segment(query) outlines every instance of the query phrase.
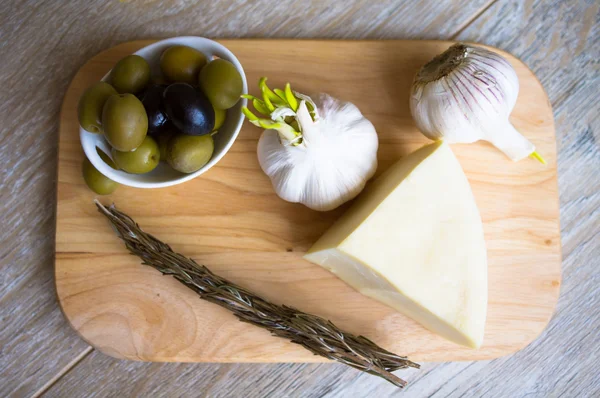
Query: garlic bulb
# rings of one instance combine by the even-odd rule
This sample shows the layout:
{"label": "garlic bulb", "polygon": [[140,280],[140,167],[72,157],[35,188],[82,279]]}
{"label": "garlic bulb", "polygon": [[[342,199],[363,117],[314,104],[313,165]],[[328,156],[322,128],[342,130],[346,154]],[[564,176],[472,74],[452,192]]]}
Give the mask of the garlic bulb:
{"label": "garlic bulb", "polygon": [[355,105],[340,101],[326,94],[320,94],[315,101],[303,94],[291,91],[289,84],[282,90],[271,91],[266,85],[266,79],[262,78],[259,84],[263,95],[263,100],[249,95],[244,97],[251,99],[255,108],[270,118],[259,118],[246,108],[242,109],[251,123],[266,129],[259,139],[257,151],[260,166],[270,179],[277,194],[283,199],[290,202],[301,203],[314,210],[325,211],[331,210],[352,199],[362,191],[366,183],[375,173],[377,166],[378,137],[374,127],[361,113]]}
{"label": "garlic bulb", "polygon": [[411,113],[417,126],[425,136],[433,140],[443,139],[449,143],[470,143],[480,140],[489,141],[515,162],[528,156],[532,156],[545,163],[532,144],[512,126],[508,118],[517,100],[519,84],[516,72],[505,58],[488,50],[463,44],[456,44],[435,58],[420,69],[413,83],[410,104]]}

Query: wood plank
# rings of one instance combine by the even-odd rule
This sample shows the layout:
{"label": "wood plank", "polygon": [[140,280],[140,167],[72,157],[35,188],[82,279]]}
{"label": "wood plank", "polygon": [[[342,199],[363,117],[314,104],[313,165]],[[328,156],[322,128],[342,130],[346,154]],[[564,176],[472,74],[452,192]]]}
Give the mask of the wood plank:
{"label": "wood plank", "polygon": [[[91,396],[113,397],[189,396],[193,395],[205,397],[301,397],[305,398],[330,397],[353,397],[390,396],[395,393],[408,392],[409,390],[402,391],[382,379],[350,369],[340,364],[179,364],[120,361],[95,351],[52,387],[44,397],[65,397],[76,396],[84,392]],[[420,371],[408,370],[398,373],[410,382]],[[431,369],[436,365],[428,364],[424,369]]]}
{"label": "wood plank", "polygon": [[61,97],[78,66],[77,59],[74,65],[61,63],[58,54],[52,54],[52,49],[61,47],[61,34],[33,34],[43,21],[50,31],[63,19],[60,5],[54,5],[58,14],[44,15],[44,8],[35,2],[3,2],[0,6],[0,36],[2,40],[0,51],[3,61],[0,73],[2,96],[0,103],[0,182],[0,213],[2,227],[0,231],[0,347],[0,396],[29,396],[68,364],[79,353],[88,347],[65,322],[57,304],[53,271],[56,180],[56,162],[58,120]]}
{"label": "wood plank", "polygon": [[[490,294],[484,346],[479,350],[468,349],[442,339],[401,314],[354,291],[330,273],[300,257],[347,207],[324,213],[314,212],[300,205],[284,202],[273,193],[270,182],[260,169],[255,155],[260,130],[246,123],[229,154],[203,176],[184,184],[159,190],[121,188],[103,202],[114,202],[148,230],[218,273],[274,301],[319,314],[354,333],[363,334],[387,348],[422,361],[494,358],[520,349],[540,333],[553,311],[560,282],[560,263],[554,133],[551,112],[544,92],[530,71],[512,57],[522,85],[513,122],[528,135],[549,162],[547,167],[533,161],[514,163],[488,144],[460,145],[452,147],[471,183],[484,223],[488,253]],[[127,253],[91,203],[94,195],[83,183],[79,166],[82,160],[75,106],[83,90],[103,75],[118,59],[149,42],[125,43],[97,56],[77,74],[66,96],[61,117],[60,137],[56,272],[59,301],[68,319],[87,341],[105,353],[121,358],[158,361],[241,362],[316,362],[324,359],[247,324],[240,323],[223,309],[201,301],[190,290],[144,266]],[[414,73],[424,62],[450,46],[448,42],[416,41],[361,42],[228,40],[222,42],[238,56],[251,83],[264,74],[277,86],[290,79],[301,92],[323,91],[356,104],[377,129],[380,141],[379,171],[427,141],[414,127],[403,99],[407,98]],[[311,64],[319,66],[321,76],[317,78],[296,65],[294,57],[311,60]],[[367,68],[347,58],[348,53],[361,53]],[[266,65],[254,56],[260,49],[271,61]],[[391,69],[398,75],[388,78]],[[285,51],[294,46],[293,54]]]}

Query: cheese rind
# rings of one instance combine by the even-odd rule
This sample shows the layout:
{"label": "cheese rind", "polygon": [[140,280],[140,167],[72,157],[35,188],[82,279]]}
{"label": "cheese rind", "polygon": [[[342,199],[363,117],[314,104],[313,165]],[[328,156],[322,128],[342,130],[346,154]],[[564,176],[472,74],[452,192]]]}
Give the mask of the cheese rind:
{"label": "cheese rind", "polygon": [[447,144],[435,143],[420,149],[397,162],[371,185],[356,202],[310,249],[305,258],[328,269],[361,293],[382,302],[412,318],[427,328],[456,343],[476,348],[482,344],[487,307],[487,257],[481,219],[468,181],[459,163]]}

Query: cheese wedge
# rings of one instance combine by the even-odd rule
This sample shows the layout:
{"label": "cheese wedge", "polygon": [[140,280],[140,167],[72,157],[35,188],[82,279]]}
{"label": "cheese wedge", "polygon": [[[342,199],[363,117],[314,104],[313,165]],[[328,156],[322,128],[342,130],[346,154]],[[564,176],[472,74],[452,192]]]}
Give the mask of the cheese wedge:
{"label": "cheese wedge", "polygon": [[397,162],[371,185],[348,211],[318,240],[305,256],[307,260],[328,269],[358,291],[383,303],[414,319],[428,329],[458,344],[476,348],[482,344],[487,308],[487,257],[481,218],[468,181],[458,161],[447,144],[439,142],[424,147]]}

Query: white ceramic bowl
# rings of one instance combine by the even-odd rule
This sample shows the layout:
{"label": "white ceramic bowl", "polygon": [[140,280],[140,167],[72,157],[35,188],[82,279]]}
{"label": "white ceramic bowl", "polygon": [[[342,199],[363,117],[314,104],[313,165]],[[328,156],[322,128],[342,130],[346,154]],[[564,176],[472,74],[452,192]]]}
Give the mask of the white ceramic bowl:
{"label": "white ceramic bowl", "polygon": [[[247,104],[247,99],[240,99],[235,106],[227,110],[225,122],[214,137],[215,148],[212,157],[208,163],[196,172],[188,174],[181,173],[168,166],[165,162],[161,162],[153,171],[145,174],[131,174],[113,169],[102,160],[97,152],[96,147],[110,156],[110,146],[102,134],[95,134],[87,131],[80,127],[80,138],[83,149],[88,159],[102,174],[115,181],[124,185],[141,188],[158,188],[179,184],[192,179],[207,171],[223,157],[232,145],[240,131],[244,118],[241,108]],[[152,76],[160,76],[159,60],[163,51],[172,45],[184,45],[197,49],[206,55],[209,60],[214,56],[230,61],[237,69],[242,77],[243,85],[243,93],[247,93],[247,82],[242,66],[234,54],[221,44],[209,39],[189,36],[191,37],[177,37],[159,41],[141,49],[134,53],[146,59],[150,65]],[[101,80],[106,80],[108,75]]]}

